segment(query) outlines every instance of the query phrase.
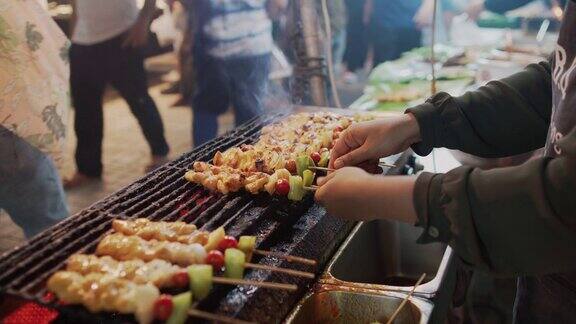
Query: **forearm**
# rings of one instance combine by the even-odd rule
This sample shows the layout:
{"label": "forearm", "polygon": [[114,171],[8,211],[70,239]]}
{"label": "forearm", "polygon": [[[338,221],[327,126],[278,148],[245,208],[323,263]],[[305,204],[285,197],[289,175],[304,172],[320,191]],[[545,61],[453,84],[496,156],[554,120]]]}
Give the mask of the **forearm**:
{"label": "forearm", "polygon": [[416,181],[416,177],[398,176],[373,176],[371,182],[367,187],[366,194],[371,196],[369,200],[375,204],[372,209],[378,211],[377,218],[382,219],[390,219],[410,224],[415,224],[418,219],[413,199],[414,187]]}

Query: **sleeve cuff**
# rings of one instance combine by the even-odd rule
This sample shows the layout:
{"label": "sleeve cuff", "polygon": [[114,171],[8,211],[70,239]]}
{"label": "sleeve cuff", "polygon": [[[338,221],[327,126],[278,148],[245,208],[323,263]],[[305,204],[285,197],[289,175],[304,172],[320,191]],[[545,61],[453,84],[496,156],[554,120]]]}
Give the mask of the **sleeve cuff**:
{"label": "sleeve cuff", "polygon": [[414,203],[418,216],[418,220],[415,226],[422,227],[424,230],[417,242],[422,244],[434,242],[448,242],[451,236],[450,228],[450,224],[448,220],[444,215],[441,205],[441,197],[442,199],[441,188],[443,175],[424,172],[417,179],[414,191]]}
{"label": "sleeve cuff", "polygon": [[430,103],[427,102],[425,103],[409,109],[404,112],[413,114],[417,121],[420,129],[422,141],[412,145],[412,150],[421,156],[425,156],[429,154],[434,148],[433,143],[433,137],[434,133],[432,125],[431,125],[434,119],[435,107]]}
{"label": "sleeve cuff", "polygon": [[406,110],[405,113],[410,113],[414,115],[418,123],[420,130],[422,141],[413,145],[412,146],[413,151],[422,156],[428,155],[432,150],[433,148],[442,146],[442,137],[445,131],[443,126],[442,113],[445,110],[446,106],[452,103],[450,94],[445,93],[438,93],[427,100],[425,103]]}

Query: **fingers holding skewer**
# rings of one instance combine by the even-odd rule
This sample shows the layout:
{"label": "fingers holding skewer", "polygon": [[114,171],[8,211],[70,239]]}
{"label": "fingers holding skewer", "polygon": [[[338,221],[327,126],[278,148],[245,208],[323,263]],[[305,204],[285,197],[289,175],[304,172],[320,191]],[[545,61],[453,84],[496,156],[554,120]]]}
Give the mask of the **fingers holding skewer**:
{"label": "fingers holding skewer", "polygon": [[[310,166],[309,169],[314,170],[329,172],[333,172],[338,170],[337,169],[325,167],[320,167]],[[396,166],[396,165],[383,162],[378,162],[377,165],[378,167],[385,168],[395,168]]]}

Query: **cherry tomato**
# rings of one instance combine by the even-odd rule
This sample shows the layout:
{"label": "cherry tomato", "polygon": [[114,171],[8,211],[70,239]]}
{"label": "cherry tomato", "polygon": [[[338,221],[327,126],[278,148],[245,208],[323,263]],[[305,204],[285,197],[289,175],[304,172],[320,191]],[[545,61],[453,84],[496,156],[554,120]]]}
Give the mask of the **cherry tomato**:
{"label": "cherry tomato", "polygon": [[295,174],[297,171],[296,161],[294,160],[288,160],[285,165],[285,167],[291,174]]}
{"label": "cherry tomato", "polygon": [[310,154],[311,159],[317,164],[321,159],[321,157],[320,153],[316,152],[314,152]]}
{"label": "cherry tomato", "polygon": [[218,248],[220,251],[224,251],[229,248],[237,248],[238,244],[238,242],[235,237],[229,236],[225,236],[219,243]]}
{"label": "cherry tomato", "polygon": [[212,265],[214,269],[218,270],[222,268],[224,265],[224,257],[223,253],[218,250],[213,250],[209,252],[208,253],[205,262],[208,264]]}
{"label": "cherry tomato", "polygon": [[183,271],[182,272],[178,272],[173,275],[172,280],[175,286],[183,288],[188,287],[189,283],[189,278],[188,273],[187,273]]}
{"label": "cherry tomato", "polygon": [[290,185],[288,180],[284,179],[279,179],[276,184],[275,189],[276,194],[283,196],[289,195],[288,194],[290,190]]}
{"label": "cherry tomato", "polygon": [[153,313],[155,318],[161,321],[165,321],[169,319],[172,313],[173,308],[174,304],[173,306],[172,296],[163,294],[155,301],[153,309]]}

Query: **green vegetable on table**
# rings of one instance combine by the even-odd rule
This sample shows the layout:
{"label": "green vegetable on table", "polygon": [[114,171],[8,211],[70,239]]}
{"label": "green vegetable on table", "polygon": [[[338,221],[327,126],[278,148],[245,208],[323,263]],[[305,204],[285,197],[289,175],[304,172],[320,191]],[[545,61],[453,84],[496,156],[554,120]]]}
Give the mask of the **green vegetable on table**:
{"label": "green vegetable on table", "polygon": [[294,201],[300,201],[303,199],[305,192],[303,186],[303,181],[302,177],[298,176],[290,176],[289,183],[290,181],[290,190],[288,194],[288,199]]}
{"label": "green vegetable on table", "polygon": [[224,276],[228,278],[242,279],[244,275],[244,266],[246,262],[246,257],[245,253],[238,249],[230,248],[225,251],[225,269]]}
{"label": "green vegetable on table", "polygon": [[200,265],[193,265],[188,268],[189,279],[190,283],[190,288],[192,292],[197,299],[202,299],[208,296],[212,288],[213,284],[213,267],[208,264],[204,264]]}
{"label": "green vegetable on table", "polygon": [[166,322],[166,324],[184,324],[188,317],[188,310],[192,303],[192,298],[193,296],[191,292],[187,292],[185,293],[179,294],[173,297],[172,302],[173,300],[173,309],[171,315]]}

